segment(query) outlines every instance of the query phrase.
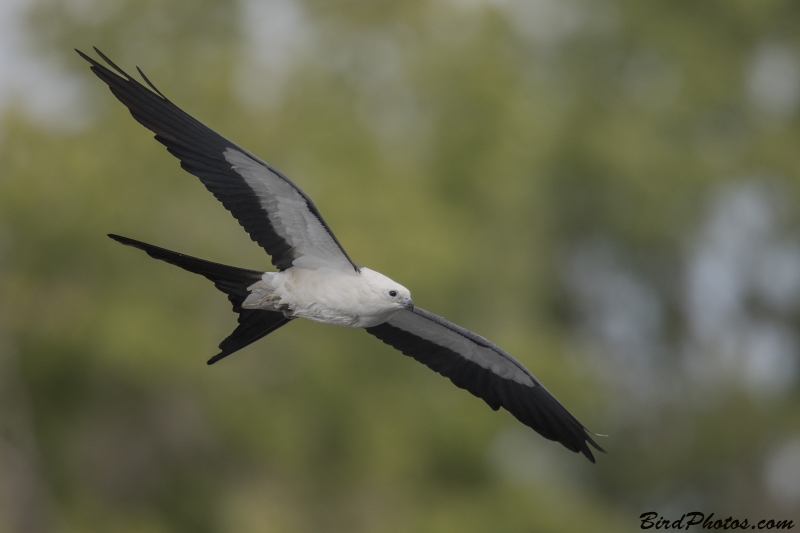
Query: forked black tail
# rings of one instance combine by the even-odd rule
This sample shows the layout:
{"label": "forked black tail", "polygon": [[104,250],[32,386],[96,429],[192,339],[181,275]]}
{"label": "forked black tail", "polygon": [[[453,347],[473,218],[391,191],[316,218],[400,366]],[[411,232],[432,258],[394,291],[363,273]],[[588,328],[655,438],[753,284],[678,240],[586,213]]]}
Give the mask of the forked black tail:
{"label": "forked black tail", "polygon": [[125,245],[141,249],[152,257],[177,266],[188,271],[201,275],[212,281],[219,290],[226,294],[233,307],[233,311],[238,314],[238,327],[219,344],[220,353],[208,360],[207,364],[212,364],[269,334],[292,320],[285,317],[281,312],[247,309],[242,308],[242,304],[249,294],[247,288],[261,279],[263,272],[233,267],[200,259],[117,235],[109,234],[110,238]]}

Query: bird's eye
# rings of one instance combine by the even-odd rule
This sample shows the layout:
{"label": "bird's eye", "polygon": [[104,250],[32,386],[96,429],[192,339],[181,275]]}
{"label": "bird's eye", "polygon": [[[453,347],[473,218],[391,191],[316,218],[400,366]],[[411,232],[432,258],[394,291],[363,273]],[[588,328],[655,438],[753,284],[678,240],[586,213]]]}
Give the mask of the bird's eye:
{"label": "bird's eye", "polygon": [[389,296],[392,297],[396,297],[397,295],[397,291],[393,290],[389,291]]}

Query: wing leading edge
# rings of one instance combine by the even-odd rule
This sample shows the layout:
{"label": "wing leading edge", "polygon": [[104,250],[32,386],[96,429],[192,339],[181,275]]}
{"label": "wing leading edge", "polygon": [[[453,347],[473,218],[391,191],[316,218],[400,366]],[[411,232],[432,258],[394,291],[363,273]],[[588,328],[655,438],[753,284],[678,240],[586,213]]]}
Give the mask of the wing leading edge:
{"label": "wing leading edge", "polygon": [[547,439],[559,442],[571,451],[583,453],[591,462],[596,462],[588,443],[598,450],[603,451],[586,430],[525,367],[509,354],[482,337],[425,310],[416,308],[412,311],[402,310],[385,323],[366,329],[369,333],[449,379],[457,386],[484,400],[493,410],[504,408],[520,421]]}

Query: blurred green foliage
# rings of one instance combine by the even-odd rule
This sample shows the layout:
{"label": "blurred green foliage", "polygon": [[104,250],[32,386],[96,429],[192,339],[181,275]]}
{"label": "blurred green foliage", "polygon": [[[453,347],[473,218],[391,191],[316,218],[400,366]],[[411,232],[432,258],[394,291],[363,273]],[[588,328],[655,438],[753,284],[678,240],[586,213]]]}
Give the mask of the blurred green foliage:
{"label": "blurred green foliage", "polygon": [[[746,1],[431,0],[393,1],[31,0],[27,31],[40,56],[64,65],[81,83],[81,125],[57,128],[7,105],[0,120],[0,433],[0,532],[75,531],[311,532],[552,532],[637,530],[639,513],[700,511],[751,519],[800,517],[769,490],[769,452],[800,432],[800,397],[796,377],[779,393],[762,399],[726,373],[708,390],[685,370],[684,340],[693,338],[685,303],[685,266],[717,190],[760,176],[796,205],[800,127],[789,82],[789,96],[759,96],[758,54],[766,45],[797,54],[800,8],[790,0]],[[214,198],[133,120],[72,49],[95,45],[129,72],[139,64],[159,89],[186,111],[285,172],[312,197],[352,258],[409,286],[417,304],[492,339],[519,358],[589,429],[610,435],[596,467],[543,438],[362,332],[297,321],[210,369],[204,362],[236,323],[226,301],[208,282],[107,240],[110,231],[215,261],[266,270],[269,260]],[[640,379],[631,387],[614,380],[633,364],[608,357],[608,344],[586,329],[568,274],[572,252],[586,242],[610,243],[623,264],[658,295],[662,333],[647,359],[662,396]],[[785,224],[793,236],[797,218],[789,214]]]}

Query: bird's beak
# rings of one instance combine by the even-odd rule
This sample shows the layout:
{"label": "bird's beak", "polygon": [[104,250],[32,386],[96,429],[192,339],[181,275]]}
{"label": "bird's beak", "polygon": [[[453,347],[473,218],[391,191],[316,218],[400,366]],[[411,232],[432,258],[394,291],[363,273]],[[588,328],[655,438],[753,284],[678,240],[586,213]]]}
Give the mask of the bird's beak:
{"label": "bird's beak", "polygon": [[415,306],[411,298],[404,298],[398,301],[406,310],[413,311]]}

